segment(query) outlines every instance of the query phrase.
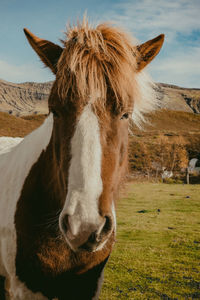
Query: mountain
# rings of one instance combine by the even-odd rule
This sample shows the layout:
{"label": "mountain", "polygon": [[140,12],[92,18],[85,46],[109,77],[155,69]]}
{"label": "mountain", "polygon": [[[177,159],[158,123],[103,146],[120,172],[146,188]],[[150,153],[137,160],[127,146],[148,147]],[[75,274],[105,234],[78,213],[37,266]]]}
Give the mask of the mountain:
{"label": "mountain", "polygon": [[13,115],[19,116],[23,115],[40,114],[44,114],[48,112],[47,103],[48,96],[53,82],[40,83],[28,82],[19,84],[11,83],[0,79],[0,112],[6,112]]}
{"label": "mountain", "polygon": [[157,85],[157,90],[162,104],[162,108],[164,108],[168,110],[178,111],[191,112],[199,114],[200,112],[200,89],[190,88],[183,88],[178,86],[160,83],[158,84]]}
{"label": "mountain", "polygon": [[[0,79],[0,111],[10,113],[8,114],[19,116],[35,114],[44,114],[48,112],[47,103],[48,96],[50,92],[52,86],[52,82],[41,83],[29,82],[17,84],[8,82]],[[159,97],[161,101],[161,107],[168,110],[189,112],[200,114],[200,89],[192,89],[179,87],[177,86],[159,83],[157,85],[157,90]]]}

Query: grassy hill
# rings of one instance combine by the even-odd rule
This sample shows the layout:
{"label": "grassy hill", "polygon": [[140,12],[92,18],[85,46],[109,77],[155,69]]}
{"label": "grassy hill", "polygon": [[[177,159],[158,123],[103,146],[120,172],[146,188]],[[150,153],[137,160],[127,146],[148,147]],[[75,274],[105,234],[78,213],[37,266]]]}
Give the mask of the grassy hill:
{"label": "grassy hill", "polygon": [[[132,127],[132,134],[130,134],[129,152],[130,160],[130,168],[132,173],[139,171],[144,174],[153,172],[152,165],[154,163],[172,170],[172,165],[171,161],[175,159],[176,169],[188,166],[188,160],[195,157],[200,158],[200,115],[186,112],[162,110],[148,116],[147,117],[147,123],[143,125],[143,129],[138,129],[134,124]],[[0,112],[0,136],[22,137],[41,125],[46,115],[34,115],[19,117]],[[176,156],[171,152],[176,151]]]}
{"label": "grassy hill", "polygon": [[130,147],[129,152],[130,160],[130,164],[132,172],[139,171],[143,173],[156,173],[155,168],[152,168],[152,164],[157,164],[161,167],[165,167],[169,170],[173,169],[174,170],[180,171],[181,168],[185,168],[188,164],[188,160],[195,157],[200,158],[200,115],[185,112],[162,110],[148,116],[148,123],[143,125],[143,130],[140,130],[134,126],[132,132],[134,133],[130,137]]}
{"label": "grassy hill", "polygon": [[168,133],[181,134],[185,136],[189,133],[191,134],[195,134],[199,132],[200,132],[200,115],[198,114],[194,114],[186,112],[178,111],[174,111],[168,110],[162,109],[164,110],[158,111],[156,112],[147,117],[148,122],[147,124],[143,126],[143,131],[139,130],[135,127],[134,130],[135,134],[144,134],[144,136],[146,132],[154,134],[155,133]]}
{"label": "grassy hill", "polygon": [[[146,117],[147,123],[143,124],[143,128],[139,129],[133,125],[132,129],[133,135],[142,139],[143,137],[150,140],[154,138],[155,135],[164,134],[170,136],[181,135],[187,137],[200,134],[200,115],[186,112],[165,110],[158,111]],[[3,112],[0,112],[0,135],[15,136],[23,136],[27,134],[40,125],[43,121],[46,115],[31,115],[20,117],[13,116]]]}
{"label": "grassy hill", "polygon": [[45,115],[35,115],[23,117],[18,117],[11,115],[8,114],[4,112],[0,112],[0,136],[20,137],[23,137],[32,131],[36,128],[40,126],[45,118]]}

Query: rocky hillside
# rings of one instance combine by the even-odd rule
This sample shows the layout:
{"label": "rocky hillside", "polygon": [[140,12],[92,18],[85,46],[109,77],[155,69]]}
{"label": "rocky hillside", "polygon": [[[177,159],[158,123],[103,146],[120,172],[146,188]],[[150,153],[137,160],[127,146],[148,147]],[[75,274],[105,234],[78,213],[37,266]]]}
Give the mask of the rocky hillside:
{"label": "rocky hillside", "polygon": [[[4,81],[0,80],[0,112],[6,112],[10,114],[18,116],[22,115],[39,114],[43,114],[48,112],[47,103],[48,96],[53,82],[39,83],[29,82],[25,83],[17,84]],[[187,112],[200,113],[200,89],[191,89],[183,88],[176,86],[159,83],[157,86],[157,90],[159,94],[159,98],[161,99],[162,107],[168,110],[182,111]]]}
{"label": "rocky hillside", "polygon": [[162,105],[162,109],[163,108],[170,110],[177,111],[191,112],[199,114],[200,112],[200,89],[192,89],[179,87],[177,86],[160,83],[161,84],[157,84],[159,96],[161,100]]}
{"label": "rocky hillside", "polygon": [[52,84],[51,82],[43,83],[38,83],[30,82],[19,84],[12,83],[0,80],[0,111],[19,116],[20,115],[40,114],[44,114],[48,112],[47,105],[47,101],[48,97]]}

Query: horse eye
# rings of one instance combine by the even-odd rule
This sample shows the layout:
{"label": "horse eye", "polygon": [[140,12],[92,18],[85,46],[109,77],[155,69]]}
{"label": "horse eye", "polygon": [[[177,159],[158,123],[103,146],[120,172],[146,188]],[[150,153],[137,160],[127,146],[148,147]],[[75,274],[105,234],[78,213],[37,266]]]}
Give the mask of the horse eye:
{"label": "horse eye", "polygon": [[120,119],[121,120],[130,118],[129,117],[129,113],[125,113],[125,115],[124,113]]}

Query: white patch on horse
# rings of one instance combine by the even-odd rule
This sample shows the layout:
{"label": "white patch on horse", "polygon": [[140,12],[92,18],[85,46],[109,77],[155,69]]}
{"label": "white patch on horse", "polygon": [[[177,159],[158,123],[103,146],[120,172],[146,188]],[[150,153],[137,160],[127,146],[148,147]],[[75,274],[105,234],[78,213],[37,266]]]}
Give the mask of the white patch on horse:
{"label": "white patch on horse", "polygon": [[16,256],[16,231],[14,221],[17,203],[21,193],[25,179],[26,179],[34,163],[36,163],[40,156],[42,151],[45,150],[49,143],[52,134],[53,124],[53,117],[51,113],[42,126],[41,126],[23,139],[20,143],[9,152],[0,155],[0,171],[1,175],[0,186],[0,258],[0,275],[7,277],[7,284],[6,284],[12,299],[22,299],[41,300],[47,298],[38,293],[33,293],[21,282],[20,282],[16,276],[15,262]]}
{"label": "white patch on horse", "polygon": [[105,220],[99,215],[98,201],[102,192],[101,163],[102,153],[100,139],[100,130],[98,120],[92,109],[90,104],[85,107],[85,108],[81,115],[76,127],[74,135],[71,141],[71,154],[72,156],[69,171],[68,192],[63,210],[60,217],[60,221],[63,215],[67,214],[70,229],[67,240],[70,246],[74,249],[70,242],[73,238],[78,237],[83,243],[89,238],[88,234],[97,230]]}
{"label": "white patch on horse", "polygon": [[16,137],[0,137],[0,154],[7,153],[5,152],[10,152],[13,148],[14,147],[20,143],[23,139],[24,138]]}

